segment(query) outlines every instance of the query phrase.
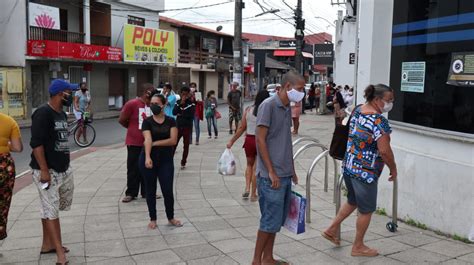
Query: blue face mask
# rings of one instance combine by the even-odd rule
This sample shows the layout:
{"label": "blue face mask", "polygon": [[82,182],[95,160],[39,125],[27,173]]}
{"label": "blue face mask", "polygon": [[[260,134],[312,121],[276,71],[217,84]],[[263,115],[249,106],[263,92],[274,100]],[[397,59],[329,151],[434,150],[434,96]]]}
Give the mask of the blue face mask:
{"label": "blue face mask", "polygon": [[303,99],[304,95],[304,93],[296,90],[297,89],[292,88],[291,90],[287,92],[288,98],[290,101],[295,103],[299,102]]}

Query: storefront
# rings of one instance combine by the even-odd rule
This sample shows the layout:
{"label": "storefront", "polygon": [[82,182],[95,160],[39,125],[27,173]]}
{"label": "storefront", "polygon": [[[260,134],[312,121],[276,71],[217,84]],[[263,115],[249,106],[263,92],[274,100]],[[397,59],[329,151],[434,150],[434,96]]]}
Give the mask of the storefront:
{"label": "storefront", "polygon": [[[411,219],[423,224],[431,229],[467,238],[474,221],[474,82],[474,62],[472,54],[474,50],[474,2],[470,0],[440,0],[436,1],[399,0],[395,1],[361,1],[358,12],[359,26],[359,50],[357,67],[357,103],[364,103],[363,90],[369,83],[387,83],[395,90],[395,104],[388,116],[393,129],[392,144],[398,168],[399,181],[398,202],[398,216],[402,219]],[[388,169],[379,181],[379,207],[384,208],[391,214],[392,196],[392,183],[387,181]]]}
{"label": "storefront", "polygon": [[0,67],[0,112],[16,118],[23,118],[25,115],[25,103],[24,76],[24,68],[16,67]]}

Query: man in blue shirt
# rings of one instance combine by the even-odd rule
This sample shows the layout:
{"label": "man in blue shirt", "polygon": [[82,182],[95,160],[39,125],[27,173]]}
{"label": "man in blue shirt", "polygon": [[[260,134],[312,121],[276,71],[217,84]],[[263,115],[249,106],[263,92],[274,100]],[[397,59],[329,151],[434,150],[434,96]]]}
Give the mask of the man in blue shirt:
{"label": "man in blue shirt", "polygon": [[167,83],[164,86],[163,91],[163,95],[166,97],[167,101],[167,102],[164,109],[165,115],[173,118],[176,119],[176,117],[177,116],[173,115],[173,110],[177,100],[176,95],[172,93],[172,88],[171,84]]}

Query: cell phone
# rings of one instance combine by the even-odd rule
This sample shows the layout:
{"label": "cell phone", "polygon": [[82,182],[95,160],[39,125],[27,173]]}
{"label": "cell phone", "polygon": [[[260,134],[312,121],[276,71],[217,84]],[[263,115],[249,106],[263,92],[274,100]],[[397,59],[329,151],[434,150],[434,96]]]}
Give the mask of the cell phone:
{"label": "cell phone", "polygon": [[49,188],[49,182],[44,182],[46,183],[41,183],[41,188],[44,190],[48,190]]}

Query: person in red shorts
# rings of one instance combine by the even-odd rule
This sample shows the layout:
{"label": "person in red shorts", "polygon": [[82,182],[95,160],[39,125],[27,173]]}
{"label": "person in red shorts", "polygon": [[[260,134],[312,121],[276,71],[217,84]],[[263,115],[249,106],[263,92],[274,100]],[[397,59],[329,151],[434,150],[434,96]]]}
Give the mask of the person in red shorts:
{"label": "person in red shorts", "polygon": [[261,90],[257,95],[253,106],[247,107],[244,114],[241,124],[232,138],[227,144],[227,148],[231,149],[233,145],[245,131],[246,135],[245,140],[243,148],[244,148],[247,160],[247,165],[245,174],[246,180],[246,185],[244,193],[242,195],[243,198],[247,200],[250,194],[251,201],[257,201],[256,186],[256,176],[255,171],[257,151],[256,144],[255,136],[256,126],[256,120],[258,108],[262,102],[270,96],[268,90]]}

